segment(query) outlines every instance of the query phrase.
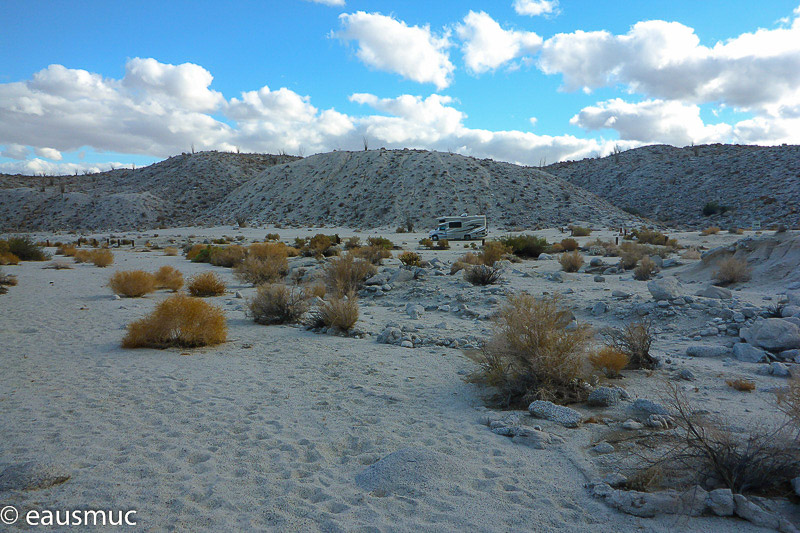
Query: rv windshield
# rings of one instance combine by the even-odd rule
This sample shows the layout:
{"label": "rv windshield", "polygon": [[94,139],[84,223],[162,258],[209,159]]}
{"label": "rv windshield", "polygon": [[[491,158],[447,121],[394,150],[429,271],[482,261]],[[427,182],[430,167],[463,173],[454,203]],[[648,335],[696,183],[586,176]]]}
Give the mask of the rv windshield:
{"label": "rv windshield", "polygon": [[438,230],[442,231],[446,231],[447,229],[447,225],[440,225],[438,228]]}

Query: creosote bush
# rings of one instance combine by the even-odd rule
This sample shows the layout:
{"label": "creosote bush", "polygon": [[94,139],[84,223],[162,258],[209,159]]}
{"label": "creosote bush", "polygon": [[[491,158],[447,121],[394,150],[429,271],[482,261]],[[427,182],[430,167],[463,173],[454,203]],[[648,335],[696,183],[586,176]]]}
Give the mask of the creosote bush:
{"label": "creosote bush", "polygon": [[[647,244],[664,246],[668,245],[670,240],[666,235],[661,232],[643,227],[641,228],[632,230],[627,237],[634,238],[641,244]],[[676,240],[675,244],[677,244]]]}
{"label": "creosote bush", "polygon": [[222,279],[213,272],[203,272],[192,277],[189,281],[187,288],[191,295],[197,297],[208,297],[222,295],[225,291],[226,285]]}
{"label": "creosote bush", "polygon": [[332,259],[324,268],[324,279],[328,288],[335,296],[342,297],[348,294],[354,294],[360,289],[364,281],[378,273],[376,267],[366,260],[358,258],[349,252],[340,256]]}
{"label": "creosote bush", "polygon": [[418,253],[408,251],[399,255],[398,258],[403,265],[408,266],[413,266],[417,267],[421,266],[421,259]]}
{"label": "creosote bush", "polygon": [[420,245],[429,249],[433,248],[434,244],[433,240],[429,238],[424,238],[419,241]]}
{"label": "creosote bush", "polygon": [[566,252],[559,257],[559,262],[561,265],[563,271],[568,272],[577,272],[581,268],[584,263],[584,259],[582,254],[576,250],[571,252]]}
{"label": "creosote bush", "polygon": [[114,254],[110,250],[106,249],[97,249],[91,251],[90,259],[94,265],[101,268],[106,267],[110,265],[114,262]]}
{"label": "creosote bush", "polygon": [[381,237],[369,237],[367,240],[369,246],[374,246],[383,248],[386,250],[392,250],[394,246],[392,242],[388,239]]}
{"label": "creosote bush", "polygon": [[504,244],[498,241],[487,241],[482,247],[479,257],[483,265],[492,266],[498,261],[511,252],[510,248]]}
{"label": "creosote bush", "polygon": [[156,280],[153,274],[139,270],[132,271],[118,271],[113,274],[109,280],[108,285],[115,294],[126,297],[140,297],[155,291]]}
{"label": "creosote bush", "polygon": [[17,257],[20,261],[45,261],[51,259],[51,255],[47,253],[28,236],[21,237],[12,237],[7,240],[0,241],[0,253],[5,254],[12,254]]}
{"label": "creosote bush", "polygon": [[274,255],[266,255],[261,257],[257,256],[249,255],[239,264],[234,269],[234,275],[244,282],[256,285],[267,283],[277,282],[285,277],[289,271],[288,260],[284,255],[280,254]]}
{"label": "creosote bush", "polygon": [[570,226],[571,234],[577,237],[589,236],[591,234],[592,230],[589,228],[578,226]]}
{"label": "creosote bush", "polygon": [[559,403],[569,403],[584,400],[587,391],[583,386],[587,368],[587,353],[592,334],[591,330],[586,324],[567,329],[572,319],[572,313],[563,306],[559,296],[537,298],[526,293],[510,296],[507,303],[502,307],[494,321],[494,334],[485,344],[479,359],[480,368],[467,379],[472,382],[483,384],[495,388],[498,394],[492,399],[500,406],[527,407],[530,402],[537,399],[553,401]]}
{"label": "creosote bush", "polygon": [[308,308],[305,301],[303,291],[294,287],[291,288],[281,284],[266,284],[258,287],[256,296],[248,302],[249,314],[256,323],[267,325],[290,323],[297,323]]}
{"label": "creosote bush", "polygon": [[629,358],[627,354],[612,346],[607,345],[600,348],[597,352],[593,353],[589,356],[590,363],[597,369],[603,372],[606,377],[612,378],[618,376],[621,371],[626,368],[629,362]]}
{"label": "creosote bush", "polygon": [[356,236],[348,238],[345,242],[344,246],[345,250],[350,250],[356,248],[358,248],[362,246],[360,237]]}
{"label": "creosote bush", "polygon": [[127,333],[122,342],[123,348],[134,348],[147,347],[163,349],[174,346],[183,347],[195,347],[220,344],[227,339],[227,327],[224,311],[202,300],[182,295],[174,295],[159,303],[151,315],[127,325]]}
{"label": "creosote bush", "polygon": [[247,254],[247,249],[239,245],[230,245],[223,247],[215,247],[211,249],[209,256],[209,263],[215,266],[218,266],[230,268],[234,267],[242,262]]}
{"label": "creosote bush", "polygon": [[15,265],[19,264],[20,260],[16,255],[10,252],[6,251],[0,251],[0,265]]}
{"label": "creosote bush", "polygon": [[510,249],[513,254],[521,258],[536,258],[548,248],[549,244],[545,238],[529,234],[513,236],[506,236],[498,240]]}
{"label": "creosote bush", "polygon": [[435,248],[441,250],[445,250],[450,249],[450,245],[448,240],[446,239],[441,239],[436,242],[436,244]]}
{"label": "creosote bush", "polygon": [[650,350],[654,337],[652,324],[648,321],[641,321],[627,324],[621,329],[610,328],[603,331],[606,344],[614,349],[627,355],[629,361],[627,367],[633,369],[654,369],[658,361],[650,355]]}
{"label": "creosote bush", "polygon": [[580,247],[576,239],[570,238],[565,238],[560,241],[561,249],[564,251],[570,252],[578,249]]}
{"label": "creosote bush", "polygon": [[650,280],[654,274],[659,271],[656,265],[647,255],[640,260],[638,264],[634,269],[634,273],[633,275],[634,279],[642,281]]}
{"label": "creosote bush", "polygon": [[165,247],[163,251],[165,256],[177,256],[178,254],[178,249],[177,247],[167,246],[169,247]]}
{"label": "creosote bush", "polygon": [[729,257],[720,261],[712,276],[716,280],[718,285],[728,285],[749,280],[751,276],[751,270],[746,261],[737,259],[733,257]]}
{"label": "creosote bush", "polygon": [[312,309],[309,313],[308,326],[313,328],[328,327],[333,327],[343,331],[350,331],[355,325],[359,316],[359,309],[357,299],[352,293],[341,297],[331,297]]}
{"label": "creosote bush", "polygon": [[382,246],[376,245],[370,245],[363,247],[355,248],[351,249],[349,253],[356,257],[363,259],[374,265],[382,265],[384,259],[390,258],[392,256],[392,252],[388,249]]}
{"label": "creosote bush", "polygon": [[157,289],[167,289],[176,292],[182,288],[184,284],[183,274],[172,266],[164,265],[154,274],[155,278],[155,285]]}
{"label": "creosote bush", "polygon": [[484,286],[496,283],[501,278],[501,269],[481,264],[476,265],[466,265],[464,268],[464,279],[473,285]]}
{"label": "creosote bush", "polygon": [[705,236],[718,234],[721,230],[719,227],[715,226],[711,226],[706,228],[701,231],[701,235]]}

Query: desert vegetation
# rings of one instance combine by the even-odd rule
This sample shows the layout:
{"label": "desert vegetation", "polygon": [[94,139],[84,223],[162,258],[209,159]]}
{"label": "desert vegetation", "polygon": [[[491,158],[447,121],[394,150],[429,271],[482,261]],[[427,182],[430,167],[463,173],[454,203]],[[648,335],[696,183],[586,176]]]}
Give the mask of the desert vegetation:
{"label": "desert vegetation", "polygon": [[720,261],[716,269],[713,274],[713,278],[721,285],[727,285],[747,281],[751,278],[751,269],[747,262],[733,257],[729,257]]}
{"label": "desert vegetation", "polygon": [[211,297],[220,295],[224,293],[226,289],[226,285],[222,279],[216,274],[212,272],[203,272],[190,278],[187,289],[192,296],[199,297]]}
{"label": "desert vegetation", "polygon": [[20,261],[46,261],[50,259],[50,255],[43,250],[44,249],[27,236],[21,237],[12,237],[7,240],[0,240],[0,256],[5,262],[0,264],[15,264]]}
{"label": "desert vegetation", "polygon": [[331,297],[311,309],[307,323],[308,326],[313,328],[330,327],[346,332],[351,330],[355,325],[359,316],[359,310],[358,301],[352,293],[348,295]]}
{"label": "desert vegetation", "polygon": [[605,344],[613,349],[626,355],[628,359],[627,367],[634,369],[653,369],[657,364],[657,360],[651,355],[650,350],[654,339],[653,326],[649,320],[630,322],[620,329],[611,328],[603,331]]}
{"label": "desert vegetation", "polygon": [[266,325],[293,323],[299,322],[301,318],[307,309],[305,295],[301,289],[280,284],[265,284],[258,287],[256,296],[251,299],[248,303],[249,314],[256,323]]}
{"label": "desert vegetation", "polygon": [[155,279],[155,285],[156,289],[165,289],[176,292],[182,288],[184,284],[183,274],[172,266],[164,265],[158,269],[154,275]]}
{"label": "desert vegetation", "polygon": [[576,272],[584,265],[584,258],[582,254],[576,250],[575,251],[563,253],[559,259],[559,263],[560,263],[563,271],[568,272]]}
{"label": "desert vegetation", "polygon": [[127,297],[140,297],[153,292],[156,290],[156,280],[154,274],[140,270],[135,270],[131,271],[117,271],[109,279],[108,285],[116,295]]}
{"label": "desert vegetation", "polygon": [[124,348],[157,348],[161,349],[175,346],[188,348],[219,344],[226,341],[227,327],[224,311],[200,299],[181,295],[174,295],[159,303],[151,314],[128,325],[127,332],[121,343]]}
{"label": "desert vegetation", "polygon": [[499,242],[509,248],[513,254],[521,258],[536,258],[541,254],[545,252],[549,245],[546,239],[535,235],[525,234],[524,235],[508,236],[499,239]]}
{"label": "desert vegetation", "polygon": [[370,262],[355,256],[352,253],[348,252],[340,256],[332,259],[324,268],[324,279],[329,290],[335,295],[341,298],[346,295],[356,293],[361,287],[364,281],[377,273],[377,268]]}

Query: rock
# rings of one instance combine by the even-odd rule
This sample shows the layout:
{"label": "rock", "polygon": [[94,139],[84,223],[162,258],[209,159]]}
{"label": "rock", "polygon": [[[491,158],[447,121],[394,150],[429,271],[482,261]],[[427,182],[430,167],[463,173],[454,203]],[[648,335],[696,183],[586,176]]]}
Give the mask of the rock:
{"label": "rock", "polygon": [[535,418],[544,419],[559,423],[565,427],[574,428],[578,426],[582,418],[581,414],[577,411],[571,408],[554,404],[554,403],[547,401],[538,400],[531,403],[528,409],[530,414]]}
{"label": "rock", "polygon": [[682,369],[677,373],[677,377],[680,379],[688,381],[694,381],[696,378],[694,374],[688,369]]}
{"label": "rock", "polygon": [[240,291],[236,291],[235,294],[235,298],[239,299],[243,299],[243,295],[242,294]]}
{"label": "rock", "polygon": [[800,327],[789,320],[781,318],[768,318],[757,320],[751,327],[740,329],[740,337],[750,344],[763,349],[774,352],[800,348]]}
{"label": "rock", "polygon": [[553,256],[552,255],[545,253],[543,253],[538,256],[537,260],[552,260],[553,258]]}
{"label": "rock", "polygon": [[556,272],[552,272],[547,274],[546,276],[549,281],[551,281],[555,282],[562,283],[565,281],[565,276],[562,272],[558,271]]}
{"label": "rock", "polygon": [[413,271],[401,268],[396,271],[389,279],[389,283],[394,283],[405,282],[414,279],[414,273]]}
{"label": "rock", "polygon": [[544,449],[549,445],[556,442],[564,442],[561,438],[537,429],[521,428],[516,428],[517,430],[512,437],[512,442],[530,447],[536,449]]}
{"label": "rock", "polygon": [[592,308],[591,312],[593,316],[600,316],[608,311],[608,305],[604,302],[601,301],[594,304]]}
{"label": "rock", "polygon": [[643,429],[644,425],[632,419],[630,419],[623,422],[622,427],[623,429],[630,430],[636,430]]}
{"label": "rock", "polygon": [[800,362],[799,357],[800,359],[800,349],[796,349],[792,350],[786,350],[779,353],[778,356],[781,359],[785,361]]}
{"label": "rock", "polygon": [[621,299],[627,299],[631,297],[631,294],[620,290],[613,290],[611,294],[612,298]]}
{"label": "rock", "polygon": [[605,500],[607,504],[626,514],[646,518],[650,518],[660,515],[675,515],[698,516],[705,511],[708,492],[698,486],[690,488],[682,492],[672,490],[648,493],[623,490],[615,490],[606,484],[593,487],[593,496]]}
{"label": "rock", "polygon": [[791,291],[787,291],[786,296],[789,304],[795,306],[800,306],[800,291],[793,290]]}
{"label": "rock", "polygon": [[647,416],[654,414],[661,415],[669,415],[667,408],[660,404],[648,399],[636,399],[631,406],[631,410],[637,414]]}
{"label": "rock", "polygon": [[675,423],[674,419],[670,415],[650,414],[647,418],[644,424],[646,426],[658,429],[668,429],[674,427]]}
{"label": "rock", "polygon": [[687,347],[686,353],[688,356],[705,358],[714,357],[722,357],[726,356],[730,353],[730,349],[725,346],[693,345]]}
{"label": "rock", "polygon": [[424,493],[443,488],[449,483],[456,483],[466,478],[465,468],[456,460],[450,456],[423,448],[414,448],[410,447],[398,450],[386,456],[363,470],[355,476],[355,484],[365,491],[386,495],[393,494],[411,494]]}
{"label": "rock", "polygon": [[120,300],[121,298],[120,296],[115,294],[116,295],[113,295],[112,299],[115,300]]}
{"label": "rock", "polygon": [[596,387],[589,395],[587,401],[588,405],[592,406],[607,407],[615,405],[621,401],[630,397],[626,390],[620,387]]}
{"label": "rock", "polygon": [[590,260],[590,266],[594,267],[598,267],[603,266],[603,262],[601,258],[597,257],[595,257]]}
{"label": "rock", "polygon": [[729,489],[717,489],[709,492],[706,502],[707,507],[717,516],[733,516],[735,508],[734,500],[732,491]]}
{"label": "rock", "polygon": [[43,489],[57,485],[69,480],[71,476],[60,468],[50,463],[42,463],[31,461],[23,463],[8,466],[0,472],[0,492],[12,490],[22,491],[25,490],[36,490]]}
{"label": "rock", "polygon": [[661,268],[664,269],[673,267],[681,265],[681,264],[677,259],[673,258],[667,258],[669,259],[664,259],[662,262]]}
{"label": "rock", "polygon": [[403,340],[400,344],[401,347],[408,348],[413,348],[414,346],[412,342],[408,340]]}
{"label": "rock", "polygon": [[600,283],[605,282],[605,277],[604,277],[600,275],[597,275],[593,277],[594,282],[598,282]]}
{"label": "rock", "polygon": [[663,300],[670,300],[680,296],[680,285],[677,279],[673,277],[650,280],[647,285],[648,290],[656,301]]}
{"label": "rock", "polygon": [[797,496],[800,496],[800,477],[797,477],[792,480],[792,486]]}
{"label": "rock", "polygon": [[424,310],[423,306],[413,303],[407,303],[405,310],[406,313],[411,319],[416,320],[423,314]]}
{"label": "rock", "polygon": [[766,360],[768,356],[767,352],[751,345],[746,343],[736,343],[733,347],[733,357],[739,361],[755,363],[761,362]]}
{"label": "rock", "polygon": [[796,317],[800,316],[800,306],[794,305],[786,305],[781,311],[781,316],[784,318]]}
{"label": "rock", "polygon": [[732,298],[732,292],[728,289],[721,287],[710,285],[697,292],[696,295],[707,298],[718,299],[722,299],[727,300]]}
{"label": "rock", "polygon": [[382,272],[367,279],[364,284],[368,286],[381,286],[385,284],[389,281],[390,273],[388,272]]}
{"label": "rock", "polygon": [[403,335],[400,329],[396,327],[387,326],[377,337],[377,342],[383,344],[395,344],[401,341]]}
{"label": "rock", "polygon": [[628,478],[624,475],[618,472],[614,472],[607,475],[603,478],[603,483],[604,483],[614,488],[624,487],[628,482]]}
{"label": "rock", "polygon": [[765,527],[777,530],[780,524],[780,518],[776,515],[767,511],[740,494],[733,494],[735,506],[735,514],[740,517],[760,527]]}
{"label": "rock", "polygon": [[609,443],[605,442],[601,442],[593,447],[592,450],[596,453],[601,455],[611,453],[615,451],[615,448]]}
{"label": "rock", "polygon": [[786,364],[779,362],[772,362],[768,368],[768,374],[773,376],[780,377],[791,377],[791,373],[789,368]]}

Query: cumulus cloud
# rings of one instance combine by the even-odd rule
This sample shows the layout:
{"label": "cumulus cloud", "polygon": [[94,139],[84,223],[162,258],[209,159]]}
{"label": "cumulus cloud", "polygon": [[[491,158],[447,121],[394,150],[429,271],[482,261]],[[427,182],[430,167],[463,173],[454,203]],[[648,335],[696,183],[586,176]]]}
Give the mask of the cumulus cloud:
{"label": "cumulus cloud", "polygon": [[569,121],[587,130],[613,129],[618,132],[620,139],[648,143],[662,143],[683,146],[692,143],[701,144],[717,142],[731,142],[733,129],[729,124],[706,125],[701,118],[699,106],[672,101],[650,100],[637,103],[630,103],[616,98],[583,109]]}
{"label": "cumulus cloud", "polygon": [[432,83],[440,90],[450,85],[454,65],[450,62],[447,50],[450,46],[448,35],[437,36],[433,34],[428,26],[411,26],[390,16],[360,11],[355,13],[340,15],[342,29],[335,35],[344,41],[356,41],[358,45],[356,55],[364,64],[380,70],[397,73],[407,79],[422,83]]}
{"label": "cumulus cloud", "polygon": [[26,146],[14,143],[9,143],[0,153],[0,157],[4,157],[19,160],[23,160],[27,158],[29,153],[29,149]]}
{"label": "cumulus cloud", "polygon": [[53,175],[76,175],[88,173],[95,173],[123,167],[123,164],[114,162],[96,163],[92,164],[86,163],[55,163],[37,158],[22,161],[6,162],[0,162],[0,173],[7,174],[42,175],[52,176]]}
{"label": "cumulus cloud", "polygon": [[534,16],[557,14],[559,2],[558,0],[514,0],[513,7],[517,13],[521,15]]}
{"label": "cumulus cloud", "polygon": [[465,62],[469,70],[475,73],[483,73],[497,68],[520,56],[537,53],[541,46],[543,41],[541,37],[533,32],[510,30],[505,30],[485,12],[478,12],[470,11],[464,18],[462,23],[456,26],[457,35],[463,41],[462,50]]}
{"label": "cumulus cloud", "polygon": [[52,148],[44,147],[38,147],[33,150],[37,156],[42,157],[55,161],[60,161],[62,158],[62,154],[57,150]]}

